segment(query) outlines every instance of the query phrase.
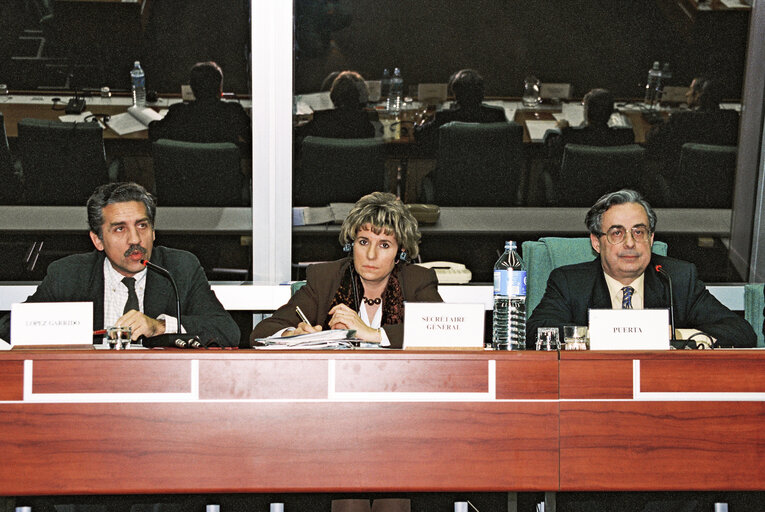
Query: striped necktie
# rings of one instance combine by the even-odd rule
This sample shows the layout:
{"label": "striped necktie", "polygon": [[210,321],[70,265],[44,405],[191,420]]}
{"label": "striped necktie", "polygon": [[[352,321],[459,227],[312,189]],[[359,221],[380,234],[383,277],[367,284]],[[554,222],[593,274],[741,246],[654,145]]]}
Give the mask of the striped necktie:
{"label": "striped necktie", "polygon": [[632,296],[634,292],[634,288],[630,286],[626,286],[622,288],[623,294],[622,309],[633,309],[632,302]]}

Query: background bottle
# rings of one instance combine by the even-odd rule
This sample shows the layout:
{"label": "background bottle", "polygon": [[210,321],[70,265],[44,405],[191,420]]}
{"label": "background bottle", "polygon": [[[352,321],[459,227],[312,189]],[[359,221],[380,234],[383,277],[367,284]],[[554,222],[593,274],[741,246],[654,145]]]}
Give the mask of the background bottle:
{"label": "background bottle", "polygon": [[135,61],[134,66],[130,73],[131,77],[133,104],[135,106],[142,107],[146,107],[146,99],[145,76],[144,72],[142,69],[139,61]]}
{"label": "background bottle", "polygon": [[645,88],[646,89],[645,94],[644,103],[650,106],[654,105],[656,98],[656,89],[659,82],[659,78],[661,74],[660,65],[659,61],[655,61],[649,71]]}
{"label": "background bottle", "polygon": [[495,264],[493,277],[494,285],[494,302],[492,348],[496,350],[525,350],[525,338],[526,318],[525,312],[526,290],[526,272],[525,265],[516,250],[516,243],[508,240],[505,244],[505,250]]}
{"label": "background bottle", "polygon": [[672,73],[671,71],[669,62],[665,62],[661,70],[658,75],[656,84],[655,93],[655,103],[657,106],[661,103],[663,95],[663,91],[664,87],[672,77]]}
{"label": "background bottle", "polygon": [[393,76],[390,80],[390,86],[387,104],[387,110],[391,112],[398,112],[401,110],[403,97],[403,79],[399,68],[395,68]]}
{"label": "background bottle", "polygon": [[381,98],[386,98],[386,100],[389,95],[390,87],[390,72],[388,68],[384,68],[383,75],[381,81]]}

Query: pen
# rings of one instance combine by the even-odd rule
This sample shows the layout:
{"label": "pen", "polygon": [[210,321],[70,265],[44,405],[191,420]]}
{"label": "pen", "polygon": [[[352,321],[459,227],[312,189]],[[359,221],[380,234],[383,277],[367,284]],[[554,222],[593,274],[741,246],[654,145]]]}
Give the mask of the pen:
{"label": "pen", "polygon": [[102,330],[97,330],[93,331],[93,336],[103,335],[106,334],[106,329],[100,329]]}
{"label": "pen", "polygon": [[296,306],[296,311],[301,320],[305,323],[310,327],[312,327],[311,323],[310,322],[305,315],[299,306]]}

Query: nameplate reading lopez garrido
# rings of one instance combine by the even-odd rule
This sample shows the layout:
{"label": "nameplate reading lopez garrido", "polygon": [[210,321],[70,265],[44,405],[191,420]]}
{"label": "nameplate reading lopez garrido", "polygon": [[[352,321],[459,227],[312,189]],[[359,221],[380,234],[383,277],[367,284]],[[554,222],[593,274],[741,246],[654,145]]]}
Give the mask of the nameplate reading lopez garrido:
{"label": "nameplate reading lopez garrido", "polygon": [[669,313],[667,309],[590,309],[589,314],[589,326],[590,350],[669,350]]}
{"label": "nameplate reading lopez garrido", "polygon": [[93,302],[56,302],[54,303],[20,303],[12,304],[11,319],[11,338],[13,346],[84,345],[92,345],[93,339]]}
{"label": "nameplate reading lopez garrido", "polygon": [[405,307],[404,342],[404,349],[483,349],[484,321],[484,304],[406,302]]}

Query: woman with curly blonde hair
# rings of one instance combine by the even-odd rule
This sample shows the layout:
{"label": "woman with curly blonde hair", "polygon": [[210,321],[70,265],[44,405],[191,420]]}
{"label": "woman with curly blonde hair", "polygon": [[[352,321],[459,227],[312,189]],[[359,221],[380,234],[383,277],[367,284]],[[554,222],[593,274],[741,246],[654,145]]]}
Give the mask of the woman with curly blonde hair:
{"label": "woman with curly blonde hair", "polygon": [[[441,302],[435,271],[408,263],[418,255],[420,234],[417,222],[407,208],[393,194],[375,192],[360,198],[342,224],[339,241],[349,256],[340,260],[312,265],[307,270],[307,284],[271,316],[257,325],[249,337],[252,345],[256,339],[275,335],[286,336],[314,332],[324,329],[354,329],[358,339],[388,347],[401,348],[403,340],[404,302]],[[302,321],[295,310],[299,306],[310,323]]]}

